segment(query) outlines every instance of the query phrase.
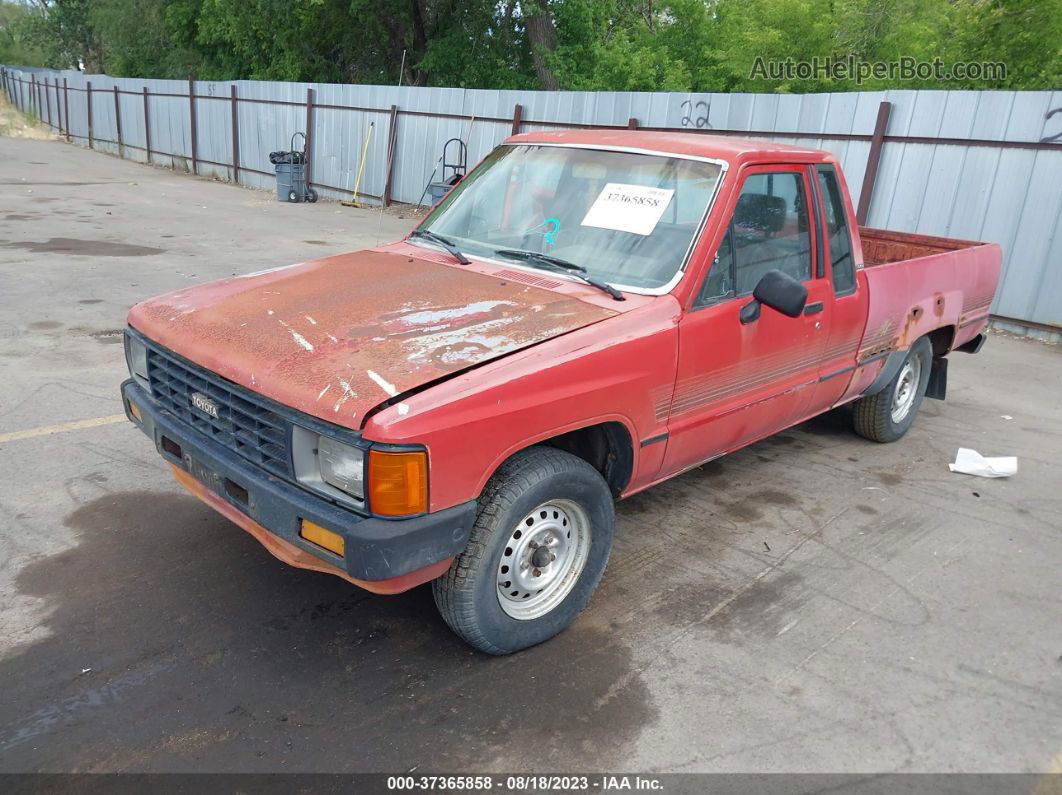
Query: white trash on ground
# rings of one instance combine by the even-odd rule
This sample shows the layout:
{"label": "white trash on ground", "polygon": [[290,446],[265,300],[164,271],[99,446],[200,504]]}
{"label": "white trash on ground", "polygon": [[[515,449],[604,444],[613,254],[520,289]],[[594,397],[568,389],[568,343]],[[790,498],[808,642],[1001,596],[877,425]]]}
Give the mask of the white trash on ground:
{"label": "white trash on ground", "polygon": [[966,448],[959,448],[957,453],[955,462],[949,464],[950,471],[990,478],[1011,476],[1017,472],[1017,457],[985,457],[974,450]]}

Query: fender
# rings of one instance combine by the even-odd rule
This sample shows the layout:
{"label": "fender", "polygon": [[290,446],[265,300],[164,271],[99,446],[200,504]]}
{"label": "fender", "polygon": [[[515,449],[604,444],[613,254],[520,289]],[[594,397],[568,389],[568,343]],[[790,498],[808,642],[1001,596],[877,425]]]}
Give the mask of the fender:
{"label": "fender", "polygon": [[899,371],[908,354],[907,350],[902,351],[894,351],[888,354],[885,364],[879,372],[877,376],[863,392],[862,396],[871,396],[880,393],[895,376]]}
{"label": "fender", "polygon": [[592,426],[613,423],[621,425],[627,432],[631,446],[630,450],[632,458],[630,464],[631,472],[625,489],[637,474],[640,461],[637,439],[637,431],[632,420],[624,414],[611,413],[593,418],[579,420],[544,431],[525,438],[511,445],[495,457],[477,484],[475,493],[481,493],[490,479],[499,467],[514,454],[549,439]]}

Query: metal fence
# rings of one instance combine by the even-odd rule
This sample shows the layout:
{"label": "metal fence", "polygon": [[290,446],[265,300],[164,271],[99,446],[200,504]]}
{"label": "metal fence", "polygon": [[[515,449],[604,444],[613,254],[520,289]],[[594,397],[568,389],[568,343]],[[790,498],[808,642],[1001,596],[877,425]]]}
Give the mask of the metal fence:
{"label": "metal fence", "polygon": [[382,203],[421,201],[447,138],[459,138],[467,144],[470,166],[513,132],[574,127],[664,129],[762,138],[829,150],[839,158],[849,178],[861,222],[871,226],[943,236],[1000,242],[1004,250],[1004,274],[993,308],[997,320],[1054,337],[1062,334],[1062,234],[1056,233],[1062,219],[1062,92],[895,91],[796,95],[603,92],[533,92],[246,81],[143,80],[34,69],[1,68],[3,87],[11,101],[76,143],[134,159],[266,189],[274,185],[269,152],[288,148],[292,133],[306,132],[311,182],[324,197],[351,198],[364,148],[368,150],[358,198]]}

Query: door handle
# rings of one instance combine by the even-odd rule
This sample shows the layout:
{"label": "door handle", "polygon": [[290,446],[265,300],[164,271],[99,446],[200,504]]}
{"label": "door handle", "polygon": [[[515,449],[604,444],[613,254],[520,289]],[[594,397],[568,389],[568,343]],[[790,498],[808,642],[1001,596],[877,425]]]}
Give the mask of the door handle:
{"label": "door handle", "polygon": [[824,305],[823,302],[817,302],[806,305],[803,311],[803,315],[811,315],[823,312]]}

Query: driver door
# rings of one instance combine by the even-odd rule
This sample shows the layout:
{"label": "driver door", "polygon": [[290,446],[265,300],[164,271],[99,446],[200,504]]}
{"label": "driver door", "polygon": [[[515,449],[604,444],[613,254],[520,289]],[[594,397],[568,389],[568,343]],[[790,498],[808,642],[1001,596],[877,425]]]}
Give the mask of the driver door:
{"label": "driver door", "polygon": [[779,269],[803,282],[809,288],[808,305],[819,301],[814,283],[816,232],[810,209],[811,192],[805,166],[755,166],[742,172],[742,189],[730,209],[731,220],[694,305],[679,322],[679,357],[677,377],[669,419],[669,438],[664,465],[666,475],[682,471],[796,422],[817,376],[824,331],[820,315],[813,312],[793,319],[764,306],[756,320],[743,324],[739,315],[764,272]]}

